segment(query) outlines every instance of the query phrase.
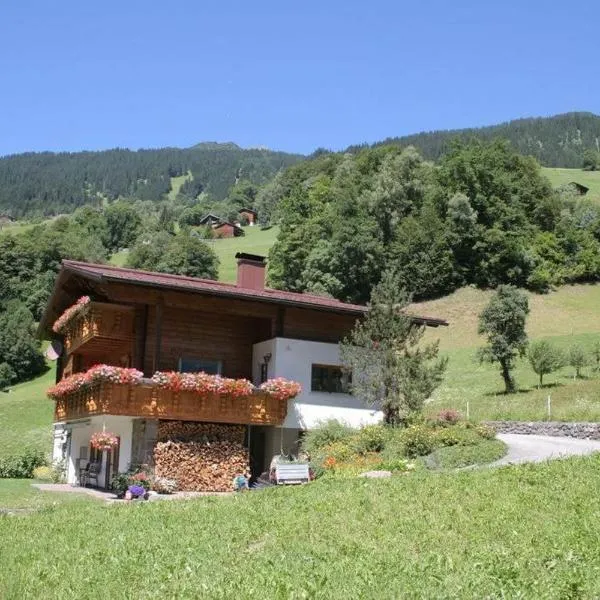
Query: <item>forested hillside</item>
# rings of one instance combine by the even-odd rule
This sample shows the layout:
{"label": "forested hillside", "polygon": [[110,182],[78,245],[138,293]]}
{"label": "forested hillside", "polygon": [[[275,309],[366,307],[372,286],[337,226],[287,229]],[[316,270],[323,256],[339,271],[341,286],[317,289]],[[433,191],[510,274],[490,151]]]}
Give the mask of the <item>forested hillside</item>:
{"label": "forested hillside", "polygon": [[20,154],[0,158],[0,211],[16,217],[48,216],[70,212],[85,204],[99,205],[120,198],[129,198],[156,201],[164,199],[171,189],[171,178],[184,175],[190,176],[179,191],[193,199],[203,192],[215,201],[225,199],[231,187],[240,179],[256,184],[261,184],[272,178],[276,172],[302,159],[297,155],[255,149],[245,150],[233,144],[204,143],[188,149],[170,148],[134,151],[121,149],[96,152],[56,153],[49,152]]}
{"label": "forested hillside", "polygon": [[379,146],[345,154],[322,154],[289,169],[259,191],[256,200],[262,214],[269,214],[280,226],[279,238],[271,251],[269,277],[271,285],[284,289],[327,294],[345,301],[367,302],[372,288],[387,270],[395,271],[406,289],[417,299],[437,298],[467,284],[487,289],[505,283],[542,292],[557,284],[600,281],[600,206],[584,197],[579,197],[569,188],[553,189],[535,159],[517,154],[506,141],[458,143],[435,166],[425,160],[413,147]]}
{"label": "forested hillside", "polygon": [[586,150],[600,150],[600,116],[586,112],[572,112],[550,117],[540,118],[525,118],[487,127],[423,132],[401,137],[389,138],[380,144],[396,143],[403,146],[414,145],[427,160],[437,160],[448,151],[450,142],[454,139],[465,141],[475,138],[488,141],[499,137],[509,140],[514,148],[521,154],[534,156],[542,165],[550,167],[581,168],[583,163],[583,155]]}

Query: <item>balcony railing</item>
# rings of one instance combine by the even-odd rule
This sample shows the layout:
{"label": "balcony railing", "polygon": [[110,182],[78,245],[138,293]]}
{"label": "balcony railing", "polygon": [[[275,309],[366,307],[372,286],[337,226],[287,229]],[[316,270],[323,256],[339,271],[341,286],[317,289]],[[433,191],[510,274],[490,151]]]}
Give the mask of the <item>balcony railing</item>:
{"label": "balcony railing", "polygon": [[93,353],[113,352],[121,350],[129,351],[134,338],[134,312],[132,307],[114,304],[95,302],[90,302],[83,311],[73,318],[66,328],[65,335],[65,349],[69,354],[85,346],[85,351]]}
{"label": "balcony railing", "polygon": [[150,418],[262,425],[281,425],[287,414],[287,401],[281,401],[262,391],[258,391],[247,397],[238,397],[207,394],[200,395],[190,391],[173,391],[158,386],[145,379],[140,385],[103,382],[88,388],[71,393],[56,400],[55,411],[55,421],[70,420],[105,414]]}

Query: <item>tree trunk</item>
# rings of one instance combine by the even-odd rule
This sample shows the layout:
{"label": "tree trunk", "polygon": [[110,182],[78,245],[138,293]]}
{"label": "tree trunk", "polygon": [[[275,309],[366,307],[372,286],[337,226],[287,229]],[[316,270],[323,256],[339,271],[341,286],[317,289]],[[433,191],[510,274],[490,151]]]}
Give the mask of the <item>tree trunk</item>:
{"label": "tree trunk", "polygon": [[515,393],[516,389],[515,383],[510,371],[510,365],[505,361],[501,361],[501,373],[504,380],[505,386],[505,393],[510,394]]}
{"label": "tree trunk", "polygon": [[539,388],[541,389],[543,386],[543,373],[540,373],[539,378]]}

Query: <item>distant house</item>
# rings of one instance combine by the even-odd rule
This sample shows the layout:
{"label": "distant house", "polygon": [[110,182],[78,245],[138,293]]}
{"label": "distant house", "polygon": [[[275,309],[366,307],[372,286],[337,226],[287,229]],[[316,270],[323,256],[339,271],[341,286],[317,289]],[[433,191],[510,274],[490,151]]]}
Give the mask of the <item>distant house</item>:
{"label": "distant house", "polygon": [[202,226],[210,226],[214,232],[216,238],[226,238],[242,236],[244,235],[243,229],[241,227],[238,223],[232,223],[218,216],[211,213],[209,213],[200,220],[199,225]]}
{"label": "distant house", "polygon": [[5,214],[0,214],[0,226],[15,222],[15,219],[9,215]]}
{"label": "distant house", "polygon": [[589,190],[589,188],[583,185],[573,181],[568,183],[570,184],[569,185],[574,188],[577,194],[581,196],[583,196],[587,194]]}
{"label": "distant house", "polygon": [[202,225],[206,226],[207,225],[213,227],[218,224],[224,221],[221,217],[219,217],[211,213],[208,213],[200,220],[199,225]]}
{"label": "distant house", "polygon": [[248,208],[242,208],[238,213],[242,222],[246,221],[249,226],[253,226],[257,221],[257,213],[255,210]]}
{"label": "distant house", "polygon": [[242,236],[245,234],[241,226],[237,224],[222,220],[221,222],[212,226],[213,232],[217,238],[228,238]]}

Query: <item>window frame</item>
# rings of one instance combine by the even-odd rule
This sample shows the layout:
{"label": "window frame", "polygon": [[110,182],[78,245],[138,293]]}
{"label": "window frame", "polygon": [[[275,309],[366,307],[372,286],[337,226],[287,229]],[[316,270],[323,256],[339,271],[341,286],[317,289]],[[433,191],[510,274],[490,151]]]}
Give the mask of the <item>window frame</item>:
{"label": "window frame", "polygon": [[[205,372],[209,374],[218,375],[222,375],[223,369],[223,360],[214,359],[198,358],[186,356],[180,356],[178,360],[178,372],[183,373],[188,373]],[[185,361],[198,363],[198,364],[206,366],[211,363],[216,366],[216,372],[210,372],[202,369],[202,368],[195,370],[188,370],[184,371],[183,366]]]}
{"label": "window frame", "polygon": [[[345,369],[340,365],[336,365],[317,363],[311,363],[311,378],[310,391],[314,393],[345,394],[351,394],[352,375],[351,371]],[[326,370],[325,389],[315,389],[314,385],[315,381],[315,368],[323,370]],[[341,386],[339,390],[334,382],[339,375]]]}

